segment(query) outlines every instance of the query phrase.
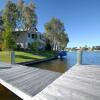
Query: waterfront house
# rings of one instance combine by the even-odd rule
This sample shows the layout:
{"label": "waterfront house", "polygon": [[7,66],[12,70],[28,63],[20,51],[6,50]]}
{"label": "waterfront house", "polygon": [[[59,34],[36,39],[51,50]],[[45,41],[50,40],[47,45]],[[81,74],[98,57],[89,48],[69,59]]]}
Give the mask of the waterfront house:
{"label": "waterfront house", "polygon": [[[45,43],[44,40],[43,35],[39,32],[38,32],[36,28],[32,27],[28,30],[24,30],[20,29],[19,31],[19,29],[15,29],[13,32],[13,34],[16,39],[16,43],[18,46],[19,44],[21,48],[26,49],[32,44],[32,43],[37,41],[41,43],[41,47],[38,48],[43,48]],[[0,13],[0,39],[1,37],[3,29],[4,31],[3,26],[2,13]],[[1,40],[0,43],[1,45]]]}
{"label": "waterfront house", "polygon": [[33,30],[35,29],[31,29],[27,31],[15,31],[14,34],[16,34],[17,39],[16,40],[17,45],[20,45],[21,47],[22,48],[27,49],[32,43],[37,41],[41,43],[42,44],[44,44],[43,36],[40,32],[36,31]]}

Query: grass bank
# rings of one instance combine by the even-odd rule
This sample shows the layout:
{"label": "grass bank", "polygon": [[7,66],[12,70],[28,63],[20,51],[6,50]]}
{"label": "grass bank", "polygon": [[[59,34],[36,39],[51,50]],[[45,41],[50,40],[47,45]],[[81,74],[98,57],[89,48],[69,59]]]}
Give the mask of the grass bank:
{"label": "grass bank", "polygon": [[[15,51],[15,56],[16,60],[15,58],[16,63],[30,61],[34,61],[47,58],[52,57],[55,53],[56,52],[48,51],[41,51],[37,53],[39,54],[32,52],[33,53],[29,53],[21,51]],[[0,51],[0,61],[4,62],[8,62],[8,64],[11,60],[11,57],[10,56],[11,52],[9,51]]]}

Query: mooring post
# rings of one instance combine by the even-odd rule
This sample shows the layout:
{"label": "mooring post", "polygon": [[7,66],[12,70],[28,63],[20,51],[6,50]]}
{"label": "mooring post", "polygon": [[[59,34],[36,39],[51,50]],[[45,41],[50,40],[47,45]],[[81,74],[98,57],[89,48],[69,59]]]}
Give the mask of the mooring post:
{"label": "mooring post", "polygon": [[11,64],[15,64],[15,52],[13,51],[11,51]]}
{"label": "mooring post", "polygon": [[0,63],[1,61],[1,51],[0,53]]}
{"label": "mooring post", "polygon": [[76,65],[81,65],[82,63],[82,50],[78,50],[77,53],[77,61]]}

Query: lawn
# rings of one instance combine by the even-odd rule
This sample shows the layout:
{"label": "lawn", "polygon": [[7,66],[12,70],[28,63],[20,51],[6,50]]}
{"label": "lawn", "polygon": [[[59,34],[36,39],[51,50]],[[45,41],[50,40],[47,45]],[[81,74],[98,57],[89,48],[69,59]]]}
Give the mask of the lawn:
{"label": "lawn", "polygon": [[[16,59],[15,58],[16,63],[21,62],[32,61],[41,59],[45,59],[46,57],[47,56],[35,55],[31,53],[22,52],[16,51],[15,51],[15,55]],[[0,51],[0,61],[5,62],[10,62],[11,61],[10,52],[11,51]]]}

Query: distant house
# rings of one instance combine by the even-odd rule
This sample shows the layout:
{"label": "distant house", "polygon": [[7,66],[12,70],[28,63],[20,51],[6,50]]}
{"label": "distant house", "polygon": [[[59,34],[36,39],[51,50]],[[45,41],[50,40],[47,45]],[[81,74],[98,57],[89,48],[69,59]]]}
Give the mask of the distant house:
{"label": "distant house", "polygon": [[95,46],[95,50],[100,50],[100,46]]}

